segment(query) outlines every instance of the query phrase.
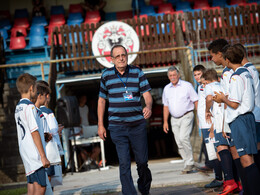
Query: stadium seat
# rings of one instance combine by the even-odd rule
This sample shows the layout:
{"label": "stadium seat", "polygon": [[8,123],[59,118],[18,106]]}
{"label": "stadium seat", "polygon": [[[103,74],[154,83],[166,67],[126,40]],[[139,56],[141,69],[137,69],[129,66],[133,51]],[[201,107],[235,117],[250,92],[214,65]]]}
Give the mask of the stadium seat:
{"label": "stadium seat", "polygon": [[51,15],[50,21],[49,25],[52,26],[60,26],[65,24],[65,19],[64,15],[60,14],[58,15]]}
{"label": "stadium seat", "polygon": [[14,23],[14,27],[19,27],[28,28],[29,27],[29,23],[28,18],[15,18]]}
{"label": "stadium seat", "polygon": [[165,3],[160,5],[159,5],[158,9],[158,13],[171,14],[173,11],[174,13],[174,10],[171,3]]}
{"label": "stadium seat", "polygon": [[21,36],[19,37],[11,37],[10,42],[10,49],[13,50],[20,49],[24,49],[26,46],[25,37]]}
{"label": "stadium seat", "polygon": [[156,14],[154,7],[150,5],[150,6],[141,7],[140,10],[141,8],[140,15],[146,15],[150,16],[151,15]]}
{"label": "stadium seat", "polygon": [[209,0],[199,0],[201,1],[196,1],[195,0],[193,9],[209,9],[210,7],[208,1]]}
{"label": "stadium seat", "polygon": [[[63,44],[62,43],[62,39],[61,34],[58,34],[58,37],[59,45]],[[50,47],[51,43],[51,34],[48,34],[48,43],[47,43]],[[56,46],[57,43],[56,36],[54,36],[54,43]]]}
{"label": "stadium seat", "polygon": [[192,9],[190,3],[191,2],[179,2],[177,3],[176,4],[176,11],[181,11],[185,12],[192,11]]}
{"label": "stadium seat", "polygon": [[80,25],[83,21],[83,18],[81,14],[82,13],[70,13],[68,18],[67,23],[69,25],[78,25],[76,24]]}
{"label": "stadium seat", "polygon": [[160,5],[164,3],[164,1],[162,0],[150,0],[149,5],[156,7],[158,7]]}
{"label": "stadium seat", "polygon": [[28,18],[29,16],[29,14],[26,8],[22,9],[17,9],[15,10],[15,14],[14,18]]}
{"label": "stadium seat", "polygon": [[230,0],[230,5],[236,5],[245,4],[246,2],[246,0]]}
{"label": "stadium seat", "polygon": [[69,13],[79,13],[83,14],[83,10],[81,4],[70,4],[69,7]]}
{"label": "stadium seat", "polygon": [[6,39],[8,38],[8,34],[6,29],[2,28],[1,30],[0,28],[0,33],[3,38]]}
{"label": "stadium seat", "polygon": [[100,13],[97,11],[90,11],[86,13],[86,15],[84,23],[89,23],[87,24],[93,23],[97,23],[101,20]]}
{"label": "stadium seat", "polygon": [[48,24],[45,16],[36,16],[32,18],[32,25],[47,26]]}
{"label": "stadium seat", "polygon": [[[146,4],[144,0],[138,0],[137,3],[138,1],[138,5],[139,9],[142,7],[146,6]],[[132,8],[135,9],[136,9],[137,5],[136,4],[136,0],[132,0]]]}
{"label": "stadium seat", "polygon": [[131,17],[131,20],[133,16],[133,12],[131,10],[129,11],[124,11],[116,12],[116,19],[119,20],[126,19],[130,19]]}
{"label": "stadium seat", "polygon": [[45,46],[45,40],[44,36],[32,35],[34,36],[30,36],[29,42],[29,46],[32,47],[41,47]]}
{"label": "stadium seat", "polygon": [[212,7],[222,7],[223,8],[227,6],[226,0],[213,0],[212,3]]}
{"label": "stadium seat", "polygon": [[0,28],[5,28],[3,29],[10,30],[11,28],[11,24],[9,19],[1,19],[0,22]]}
{"label": "stadium seat", "polygon": [[58,5],[56,6],[51,6],[51,15],[60,15],[60,14],[64,15],[65,13],[65,11],[63,5]]}
{"label": "stadium seat", "polygon": [[25,36],[27,36],[27,32],[25,28],[21,27],[13,27],[11,30],[11,37],[17,37],[17,33],[18,34],[21,36],[27,37]]}
{"label": "stadium seat", "polygon": [[45,34],[45,28],[43,26],[39,26],[35,25],[37,26],[31,26],[29,36],[36,36],[36,35],[40,36],[44,36]]}

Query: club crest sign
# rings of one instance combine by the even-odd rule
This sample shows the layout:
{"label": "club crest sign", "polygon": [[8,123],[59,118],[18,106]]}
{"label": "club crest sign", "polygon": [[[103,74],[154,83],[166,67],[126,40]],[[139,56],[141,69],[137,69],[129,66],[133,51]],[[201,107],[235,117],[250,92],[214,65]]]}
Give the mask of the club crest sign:
{"label": "club crest sign", "polygon": [[[139,51],[139,41],[138,37],[136,33],[132,27],[125,23],[116,21],[112,21],[104,24],[98,28],[93,37],[92,44],[92,49],[94,56],[105,55],[110,55],[110,51],[113,46],[116,45],[122,45],[126,48],[127,52],[135,52]],[[110,57],[96,58],[98,62],[104,66],[108,68],[114,66],[111,61],[111,57],[109,56]],[[130,64],[134,61],[137,56],[137,54],[132,54],[134,55],[128,55],[128,64]]]}

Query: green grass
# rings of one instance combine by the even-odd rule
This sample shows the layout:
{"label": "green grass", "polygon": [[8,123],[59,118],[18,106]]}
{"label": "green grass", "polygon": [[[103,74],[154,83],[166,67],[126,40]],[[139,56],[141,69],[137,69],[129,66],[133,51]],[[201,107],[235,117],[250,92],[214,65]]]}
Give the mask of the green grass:
{"label": "green grass", "polygon": [[20,195],[28,193],[27,192],[27,188],[25,187],[23,188],[12,189],[4,190],[0,190],[0,195]]}

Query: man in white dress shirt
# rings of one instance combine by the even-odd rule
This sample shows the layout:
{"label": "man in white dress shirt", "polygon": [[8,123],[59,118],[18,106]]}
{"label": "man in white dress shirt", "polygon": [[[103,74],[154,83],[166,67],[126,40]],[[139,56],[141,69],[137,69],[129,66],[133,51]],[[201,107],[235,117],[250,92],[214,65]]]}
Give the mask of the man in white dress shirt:
{"label": "man in white dress shirt", "polygon": [[168,76],[170,83],[166,85],[163,91],[163,95],[162,100],[164,106],[163,109],[163,117],[164,121],[163,124],[163,129],[166,134],[169,130],[168,119],[170,113],[171,115],[171,121],[172,129],[179,152],[184,161],[184,166],[183,173],[187,173],[191,172],[194,168],[194,163],[191,143],[190,142],[190,135],[192,131],[193,125],[194,115],[193,111],[195,106],[197,110],[198,96],[191,83],[181,80],[179,70],[173,66],[168,69]]}

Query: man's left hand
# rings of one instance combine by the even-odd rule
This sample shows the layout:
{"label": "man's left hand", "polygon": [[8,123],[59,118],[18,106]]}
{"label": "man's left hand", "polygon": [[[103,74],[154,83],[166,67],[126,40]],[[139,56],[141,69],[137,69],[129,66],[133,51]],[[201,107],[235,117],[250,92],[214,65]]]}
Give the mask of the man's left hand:
{"label": "man's left hand", "polygon": [[145,119],[151,118],[150,117],[152,113],[151,109],[150,109],[147,107],[146,106],[143,110],[143,115]]}

